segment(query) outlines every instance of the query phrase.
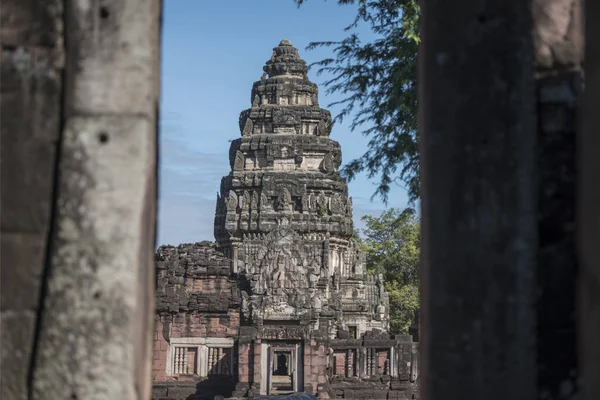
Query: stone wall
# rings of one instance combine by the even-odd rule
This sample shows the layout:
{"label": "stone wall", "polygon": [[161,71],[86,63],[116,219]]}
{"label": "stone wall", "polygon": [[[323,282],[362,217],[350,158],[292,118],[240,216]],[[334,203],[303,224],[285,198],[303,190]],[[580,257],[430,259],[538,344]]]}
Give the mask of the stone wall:
{"label": "stone wall", "polygon": [[[185,398],[212,399],[215,394],[224,394],[234,386],[234,375],[213,377],[199,373],[199,364],[200,354],[207,341],[237,337],[239,329],[239,317],[240,299],[235,280],[230,277],[231,261],[220,252],[214,243],[207,242],[174,246],[163,246],[158,249],[156,256],[156,308],[153,361],[153,397],[173,399]],[[169,355],[169,346],[174,343],[180,343],[187,348],[186,360],[189,369],[188,374],[179,374],[175,377],[166,376],[168,362],[175,365],[177,354]]]}
{"label": "stone wall", "polygon": [[[216,395],[245,397],[258,395],[260,391],[262,351],[264,347],[258,339],[259,330],[251,326],[240,326],[241,299],[237,279],[231,272],[231,261],[211,241],[177,246],[161,246],[156,253],[156,310],[153,360],[153,399],[212,399]],[[321,398],[344,399],[401,399],[418,398],[417,349],[409,336],[393,338],[381,331],[370,331],[358,338],[349,338],[349,331],[339,330],[336,339],[329,339],[326,328],[320,338],[318,332],[312,334],[303,326],[283,326],[264,326],[260,331],[263,340],[291,339],[303,341],[304,391],[319,394]],[[231,374],[209,375],[197,365],[204,346],[231,340],[234,363],[231,367]],[[186,360],[178,360],[177,346],[186,347]],[[184,373],[166,375],[174,368],[187,368]],[[202,353],[210,358],[209,353]]]}
{"label": "stone wall", "polygon": [[326,374],[329,378],[324,386],[329,398],[358,400],[367,399],[387,399],[402,400],[419,398],[418,379],[418,345],[412,342],[411,336],[397,336],[391,339],[386,333],[374,331],[366,334],[362,339],[336,339],[328,342],[329,352]]}
{"label": "stone wall", "polygon": [[156,312],[160,314],[167,313],[173,314],[186,313],[226,313],[229,308],[239,306],[239,296],[237,290],[233,290],[236,282],[230,279],[230,261],[224,254],[219,251],[214,243],[207,241],[193,244],[183,244],[176,247],[172,246],[161,246],[158,250],[156,256]]}

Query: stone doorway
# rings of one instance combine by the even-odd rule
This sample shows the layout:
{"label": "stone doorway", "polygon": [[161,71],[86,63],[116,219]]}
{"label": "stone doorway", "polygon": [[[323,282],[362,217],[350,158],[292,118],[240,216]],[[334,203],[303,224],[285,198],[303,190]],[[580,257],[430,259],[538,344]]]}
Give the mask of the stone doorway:
{"label": "stone doorway", "polygon": [[275,345],[270,345],[268,354],[269,360],[267,364],[268,368],[267,391],[267,395],[272,395],[289,394],[298,391],[298,356],[297,345],[287,344],[279,344]]}
{"label": "stone doorway", "polygon": [[274,351],[272,362],[271,374],[271,394],[285,394],[293,392],[293,383],[291,359],[291,351]]}

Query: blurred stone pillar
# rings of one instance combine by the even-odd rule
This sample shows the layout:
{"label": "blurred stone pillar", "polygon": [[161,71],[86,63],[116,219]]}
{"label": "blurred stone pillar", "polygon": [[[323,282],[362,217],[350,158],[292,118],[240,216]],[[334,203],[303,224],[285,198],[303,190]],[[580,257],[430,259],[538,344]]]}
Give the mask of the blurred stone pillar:
{"label": "blurred stone pillar", "polygon": [[2,8],[2,399],[148,399],[150,395],[151,336],[153,320],[153,308],[158,106],[159,90],[160,0],[119,0],[101,2],[51,0],[45,1],[8,1]]}
{"label": "blurred stone pillar", "polygon": [[583,400],[600,399],[600,228],[600,111],[600,25],[593,22],[600,18],[600,1],[585,1],[585,11],[586,21],[591,21],[585,24],[585,90],[582,97],[579,130],[577,167],[580,172],[578,178],[577,226],[578,230],[578,254],[580,262],[578,289],[578,329],[581,396]]}
{"label": "blurred stone pillar", "polygon": [[547,400],[570,399],[577,391],[576,300],[576,280],[579,262],[576,251],[577,159],[576,144],[578,137],[578,99],[583,90],[583,74],[582,67],[584,47],[583,34],[583,13],[581,0],[534,0],[532,4],[534,57],[533,71],[536,82],[537,114],[537,141],[538,233],[539,237],[537,263],[537,355],[538,397]]}
{"label": "blurred stone pillar", "polygon": [[463,1],[424,0],[422,4],[422,46],[419,63],[422,199],[422,272],[421,393],[424,399],[530,400],[536,397],[535,304],[535,274],[537,253],[536,118],[536,97],[533,71],[531,3],[518,0]]}
{"label": "blurred stone pillar", "polygon": [[[593,220],[598,197],[591,188],[592,155],[595,139],[580,135],[577,106],[583,89],[583,13],[581,0],[535,0],[530,3],[513,2],[463,3],[457,10],[436,1],[425,1],[423,13],[423,50],[421,60],[421,107],[423,195],[424,326],[422,343],[425,399],[435,399],[464,387],[469,398],[528,398],[567,399],[576,395],[579,372],[576,348],[575,293],[579,261],[576,250],[576,205]],[[585,249],[598,228],[581,221],[584,258],[591,255]],[[590,291],[583,295],[583,312],[598,313]],[[594,283],[590,257],[585,285]],[[581,150],[582,160],[577,163],[577,142],[590,144]],[[458,314],[444,319],[443,312],[458,308]],[[578,165],[583,174],[577,191]],[[453,357],[452,353],[463,354],[463,361]],[[496,296],[504,292],[504,301]],[[477,385],[484,380],[486,388]]]}
{"label": "blurred stone pillar", "polygon": [[36,330],[46,267],[49,237],[51,230],[56,178],[56,162],[62,127],[62,113],[64,66],[66,56],[64,47],[63,0],[41,2],[9,0],[2,3],[0,27],[2,50],[1,62],[0,107],[1,136],[0,140],[1,244],[0,254],[1,334],[0,340],[2,380],[0,399],[27,399],[31,383],[30,366],[36,339]]}

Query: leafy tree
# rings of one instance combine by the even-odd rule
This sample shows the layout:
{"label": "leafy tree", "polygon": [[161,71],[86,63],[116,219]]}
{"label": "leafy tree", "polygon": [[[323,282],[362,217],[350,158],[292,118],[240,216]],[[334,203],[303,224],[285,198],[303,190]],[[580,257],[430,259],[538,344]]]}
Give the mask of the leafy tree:
{"label": "leafy tree", "polygon": [[385,287],[390,297],[390,329],[392,333],[407,333],[414,320],[415,313],[419,306],[419,273],[420,251],[420,222],[414,210],[409,208],[402,211],[392,208],[382,213],[379,217],[365,216],[361,219],[367,224],[363,234],[362,244],[367,256],[367,269],[372,273],[385,275]]}
{"label": "leafy tree", "polygon": [[[324,83],[328,93],[340,93],[344,95],[343,99],[330,105],[341,105],[342,109],[333,120],[340,122],[355,111],[351,125],[352,131],[361,126],[362,133],[370,138],[367,151],[360,157],[350,162],[341,170],[350,181],[359,173],[365,171],[371,179],[377,175],[381,178],[373,197],[378,195],[387,202],[390,185],[394,183],[406,185],[410,200],[414,202],[419,196],[419,169],[418,152],[417,93],[416,89],[419,11],[418,0],[338,0],[339,5],[358,4],[358,11],[354,21],[345,29],[349,36],[341,41],[326,41],[309,43],[308,49],[319,47],[333,47],[335,57],[322,60],[313,64],[319,67],[317,74],[330,73],[333,77]],[[370,42],[363,42],[353,31],[361,23],[366,23],[377,38]],[[294,0],[300,7],[306,0]]]}
{"label": "leafy tree", "polygon": [[389,319],[390,317],[390,332],[394,334],[409,334],[409,330],[414,323],[416,314],[419,308],[419,287],[411,284],[407,285],[401,285],[395,281],[386,281],[385,286],[389,294],[390,308]]}

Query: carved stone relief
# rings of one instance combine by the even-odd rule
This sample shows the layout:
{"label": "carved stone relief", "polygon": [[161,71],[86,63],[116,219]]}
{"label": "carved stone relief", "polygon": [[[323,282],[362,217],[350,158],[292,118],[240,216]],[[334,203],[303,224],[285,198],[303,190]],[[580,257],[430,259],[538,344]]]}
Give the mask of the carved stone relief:
{"label": "carved stone relief", "polygon": [[256,191],[254,191],[252,192],[251,203],[251,210],[258,210],[258,196]]}
{"label": "carved stone relief", "polygon": [[249,209],[251,200],[249,191],[245,190],[243,194],[243,200],[240,205],[240,207],[242,210],[247,212]]}
{"label": "carved stone relief", "polygon": [[278,193],[278,195],[276,201],[277,210],[282,211],[286,211],[291,210],[291,200],[292,202],[290,191],[286,188],[281,188]]}
{"label": "carved stone relief", "polygon": [[270,207],[269,200],[269,199],[265,193],[263,192],[261,192],[260,199],[260,208],[261,210],[265,210]]}
{"label": "carved stone relief", "polygon": [[227,201],[227,211],[229,212],[236,211],[238,203],[238,198],[236,194],[233,190],[230,190],[228,194]]}
{"label": "carved stone relief", "polygon": [[338,194],[340,193],[336,193],[332,196],[331,201],[331,203],[330,208],[333,214],[340,214],[345,213],[345,209],[340,195]]}
{"label": "carved stone relief", "polygon": [[317,135],[320,136],[329,136],[331,129],[331,125],[328,121],[324,120],[322,120],[318,123],[317,130]]}
{"label": "carved stone relief", "polygon": [[250,301],[248,293],[244,291],[241,291],[241,295],[242,297],[241,302],[241,306],[242,316],[247,319],[251,318],[250,308],[251,309]]}
{"label": "carved stone relief", "polygon": [[242,152],[238,150],[236,152],[233,169],[235,171],[240,171],[244,169],[245,167],[245,158]]}
{"label": "carved stone relief", "polygon": [[335,172],[335,162],[333,153],[327,153],[323,159],[321,168],[322,167],[323,171],[324,171],[328,173]]}
{"label": "carved stone relief", "polygon": [[295,115],[291,110],[285,109],[277,109],[273,111],[273,123],[280,125],[293,125],[296,123],[296,119]]}
{"label": "carved stone relief", "polygon": [[252,119],[248,118],[247,118],[245,123],[244,126],[242,133],[243,136],[247,136],[252,135],[253,131],[253,123]]}
{"label": "carved stone relief", "polygon": [[311,211],[316,209],[317,208],[316,197],[313,193],[310,193],[308,199],[308,209],[311,210]]}
{"label": "carved stone relief", "polygon": [[310,288],[315,286],[320,274],[321,248],[313,243],[305,243],[288,225],[281,225],[274,230],[260,243],[256,244],[246,257],[245,271],[251,283],[251,298],[253,303],[260,304],[262,316],[267,315],[285,315],[309,312],[313,304],[320,308],[322,303],[318,293]]}
{"label": "carved stone relief", "polygon": [[310,211],[310,203],[309,196],[308,194],[304,194],[301,198],[301,202],[302,210],[303,213],[306,213]]}

